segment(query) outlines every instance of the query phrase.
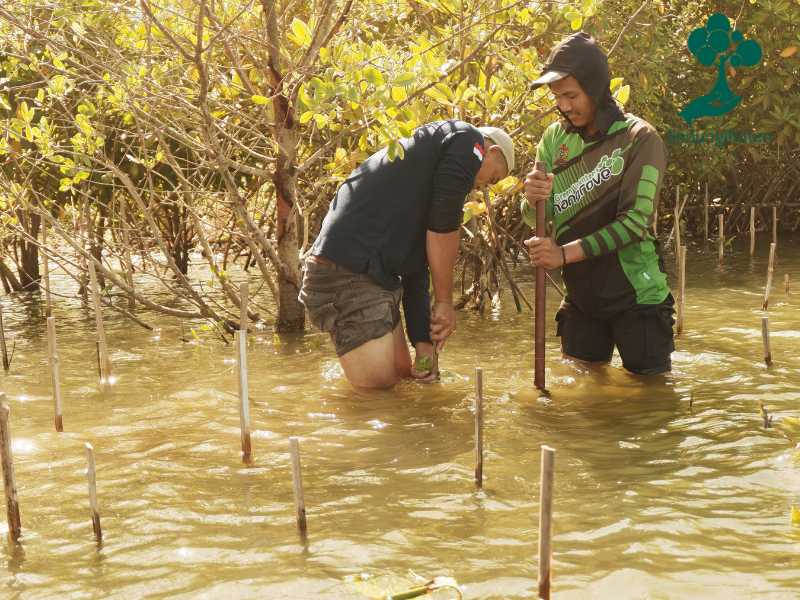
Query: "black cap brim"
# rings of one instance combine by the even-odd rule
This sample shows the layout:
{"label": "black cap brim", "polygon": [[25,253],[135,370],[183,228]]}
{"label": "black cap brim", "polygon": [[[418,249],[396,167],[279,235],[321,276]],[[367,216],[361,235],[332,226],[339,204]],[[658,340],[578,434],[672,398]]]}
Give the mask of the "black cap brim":
{"label": "black cap brim", "polygon": [[531,83],[531,88],[535,88],[544,85],[549,84],[562,79],[570,75],[569,73],[565,72],[552,70],[548,70],[538,78]]}

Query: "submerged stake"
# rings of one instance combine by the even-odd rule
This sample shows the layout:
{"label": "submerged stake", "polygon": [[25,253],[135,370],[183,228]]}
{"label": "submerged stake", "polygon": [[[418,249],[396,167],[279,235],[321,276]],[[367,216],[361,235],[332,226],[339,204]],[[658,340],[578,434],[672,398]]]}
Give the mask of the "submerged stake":
{"label": "submerged stake", "polygon": [[103,320],[100,291],[95,266],[93,261],[89,261],[89,271],[96,322],[100,377],[102,383],[108,383],[111,375],[111,366]]}
{"label": "submerged stake", "polygon": [[4,393],[0,392],[0,458],[2,462],[4,488],[6,500],[9,534],[13,542],[18,541],[21,531],[21,524],[11,444],[11,435],[9,421],[10,409]]}
{"label": "submerged stake", "polygon": [[294,495],[297,526],[301,534],[305,535],[307,531],[306,512],[303,487],[299,448],[299,442],[297,437],[290,437],[290,450],[292,470]]}
{"label": "submerged stake", "polygon": [[243,461],[247,462],[251,460],[252,451],[251,446],[250,420],[249,409],[249,393],[246,332],[239,330],[234,333],[236,349],[239,399],[241,442]]}
{"label": "submerged stake", "polygon": [[538,598],[545,600],[550,600],[552,544],[552,509],[555,450],[547,445],[541,445],[540,500],[539,531],[539,562],[538,585]]}
{"label": "submerged stake", "polygon": [[773,276],[776,245],[774,242],[770,244],[770,249],[766,284],[764,298],[762,306],[762,310],[768,310],[769,298]]}
{"label": "submerged stake", "polygon": [[50,364],[54,403],[54,422],[56,431],[63,432],[62,402],[60,383],[60,359],[58,354],[55,322],[55,318],[51,316],[47,318],[48,350],[48,356]]}
{"label": "submerged stake", "polygon": [[750,255],[753,256],[755,251],[755,206],[751,206],[750,211]]}
{"label": "submerged stake", "polygon": [[476,367],[476,386],[475,409],[475,456],[476,460],[475,473],[475,481],[478,488],[482,488],[483,476],[483,391],[482,368]]}
{"label": "submerged stake", "polygon": [[764,360],[766,365],[769,366],[772,364],[771,350],[770,346],[769,323],[769,317],[762,317],[762,337],[764,353]]}
{"label": "submerged stake", "polygon": [[102,532],[98,507],[96,487],[96,470],[95,459],[92,445],[86,442],[85,446],[87,455],[87,475],[89,496],[93,527],[95,537],[98,542],[102,542]]}
{"label": "submerged stake", "polygon": [[718,216],[718,256],[719,262],[723,262],[724,252],[724,216],[721,212]]}

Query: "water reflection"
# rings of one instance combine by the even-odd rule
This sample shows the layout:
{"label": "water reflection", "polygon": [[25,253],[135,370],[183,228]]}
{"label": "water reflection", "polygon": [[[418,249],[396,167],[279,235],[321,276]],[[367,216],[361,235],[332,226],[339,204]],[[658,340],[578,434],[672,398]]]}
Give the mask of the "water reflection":
{"label": "water reflection", "polygon": [[[13,370],[1,382],[10,399],[23,530],[21,545],[7,546],[2,574],[5,588],[41,597],[78,594],[120,597],[358,598],[344,577],[365,572],[398,584],[407,582],[409,570],[424,575],[454,575],[466,588],[466,598],[521,598],[535,595],[539,446],[545,442],[557,448],[554,587],[559,598],[724,597],[753,594],[789,599],[800,586],[799,539],[789,511],[800,495],[800,460],[789,431],[763,429],[758,403],[764,402],[778,419],[800,416],[796,305],[774,288],[770,312],[775,365],[767,370],[760,359],[759,306],[763,290],[764,257],[728,256],[721,271],[713,254],[690,261],[685,335],[678,339],[672,375],[648,379],[630,377],[618,364],[590,369],[558,358],[557,339],[548,338],[548,398],[533,390],[531,313],[516,314],[508,298],[500,317],[461,314],[459,329],[442,356],[443,383],[427,385],[407,381],[390,392],[356,392],[345,382],[327,339],[319,334],[275,336],[267,329],[251,335],[249,364],[254,463],[241,464],[233,348],[212,335],[181,344],[181,323],[163,318],[154,333],[129,324],[118,313],[106,315],[116,383],[108,387],[98,384],[91,314],[76,301],[56,302],[66,433],[54,434],[43,325],[35,299],[3,299],[7,326],[18,341]],[[302,540],[295,526],[288,437],[301,437],[309,536]],[[86,440],[96,448],[99,500],[106,541],[99,550],[92,537],[82,449]],[[483,491],[474,486],[474,367],[484,368],[485,455]],[[800,260],[785,253],[775,278],[800,279]]]}

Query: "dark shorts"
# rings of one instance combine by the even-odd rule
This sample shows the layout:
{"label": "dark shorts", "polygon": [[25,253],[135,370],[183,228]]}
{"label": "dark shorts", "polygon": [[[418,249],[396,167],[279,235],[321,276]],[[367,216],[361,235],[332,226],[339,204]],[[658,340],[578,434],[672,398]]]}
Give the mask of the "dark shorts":
{"label": "dark shorts", "polygon": [[613,350],[616,345],[622,360],[624,368],[633,373],[646,375],[663,373],[671,370],[671,354],[674,349],[673,334],[673,298],[670,294],[665,301],[656,305],[640,305],[609,318],[597,318],[584,313],[567,301],[563,302],[556,315],[557,335],[561,337],[562,353],[581,360],[593,362],[607,362],[612,358]]}
{"label": "dark shorts", "polygon": [[339,357],[373,339],[377,339],[394,330],[400,321],[400,307],[402,288],[392,291],[382,288],[366,275],[354,273],[332,263],[322,263],[306,259],[302,284],[298,298],[305,306],[312,324],[322,331],[330,334]]}

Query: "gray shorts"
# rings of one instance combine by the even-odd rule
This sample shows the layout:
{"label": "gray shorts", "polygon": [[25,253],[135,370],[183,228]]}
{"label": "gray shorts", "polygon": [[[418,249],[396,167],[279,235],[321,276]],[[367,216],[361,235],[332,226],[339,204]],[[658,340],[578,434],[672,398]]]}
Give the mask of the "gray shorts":
{"label": "gray shorts", "polygon": [[382,288],[366,275],[354,273],[332,263],[322,263],[306,259],[302,284],[298,298],[305,306],[312,324],[321,331],[330,333],[337,355],[341,356],[371,340],[379,338],[392,331],[400,323],[400,304],[402,296],[402,288],[392,291]]}

